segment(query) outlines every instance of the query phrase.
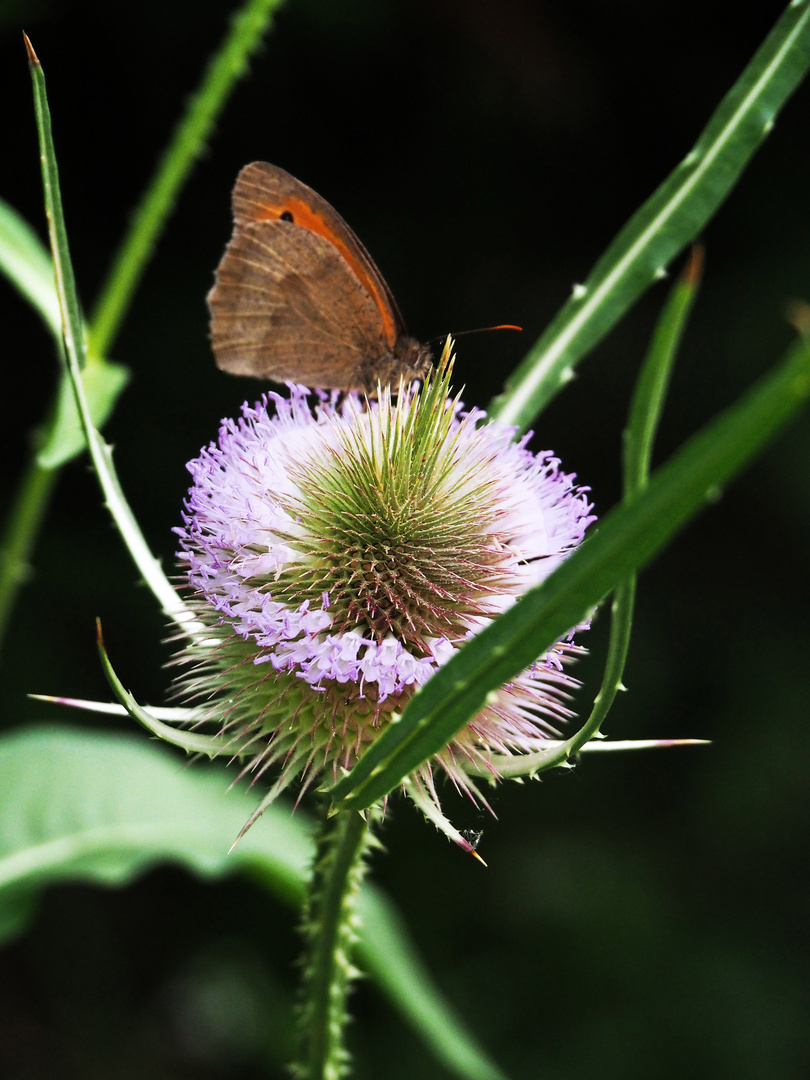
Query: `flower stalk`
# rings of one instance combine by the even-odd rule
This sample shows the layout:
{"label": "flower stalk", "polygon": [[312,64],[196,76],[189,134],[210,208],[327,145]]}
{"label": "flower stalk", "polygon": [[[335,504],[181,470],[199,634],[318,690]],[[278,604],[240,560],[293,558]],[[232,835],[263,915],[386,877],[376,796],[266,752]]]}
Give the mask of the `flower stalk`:
{"label": "flower stalk", "polygon": [[349,1056],[344,1044],[348,992],[359,970],[352,964],[352,952],[358,937],[357,897],[367,864],[366,858],[375,843],[370,822],[360,813],[348,811],[328,816],[325,812],[319,836],[308,900],[304,910],[301,928],[305,943],[300,1003],[298,1017],[298,1054],[292,1070],[297,1080],[338,1080],[349,1073]]}

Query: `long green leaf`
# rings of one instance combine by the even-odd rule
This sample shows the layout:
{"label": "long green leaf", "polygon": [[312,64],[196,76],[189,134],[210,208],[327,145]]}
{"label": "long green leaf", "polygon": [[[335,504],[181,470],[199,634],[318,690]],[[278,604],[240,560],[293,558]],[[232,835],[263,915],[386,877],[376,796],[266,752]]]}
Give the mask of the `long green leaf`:
{"label": "long green leaf", "polygon": [[86,359],[84,329],[71,261],[63,212],[44,74],[30,42],[26,37],[34,94],[46,206],[61,314],[67,365],[85,438],[110,512],[144,580],[152,590],[167,615],[191,634],[195,632],[197,620],[178,596],[157,560],[152,554],[122,491],[112,463],[111,451],[94,426],[82,382],[82,372]]}
{"label": "long green leaf", "polygon": [[61,317],[61,328],[69,363],[75,366],[75,376],[80,386],[80,373],[86,362],[86,346],[80,306],[70,254],[62,205],[57,166],[53,144],[50,113],[42,68],[28,38],[24,35],[33,87],[43,186],[50,244],[53,259],[57,294]]}
{"label": "long green leaf", "polygon": [[[28,925],[38,897],[49,885],[68,881],[123,886],[152,868],[170,861],[204,878],[218,878],[237,873],[248,874],[284,902],[301,904],[313,849],[311,823],[305,814],[281,803],[271,806],[229,855],[228,848],[256,804],[251,791],[236,787],[228,790],[229,776],[219,767],[182,768],[176,757],[159,745],[131,736],[85,732],[65,727],[36,726],[0,736],[0,940],[8,940]],[[358,951],[363,963],[381,989],[436,1054],[463,1080],[500,1080],[502,1075],[465,1031],[421,964],[393,906],[380,891],[366,886],[360,900],[365,922]]]}
{"label": "long green leaf", "polygon": [[622,229],[582,284],[578,287],[508,381],[506,391],[489,406],[489,415],[526,430],[537,414],[571,378],[575,366],[616,323],[645,290],[662,275],[673,258],[695,238],[716,211],[773,125],[774,118],[803,78],[810,63],[810,0],[793,0],[715,112],[690,153]]}
{"label": "long green leaf", "polygon": [[727,483],[810,398],[810,344],[801,340],[791,349],[783,363],[741,399],[698,433],[655,474],[644,494],[608,513],[598,528],[548,579],[525,594],[517,603],[461,649],[412,699],[402,716],[374,742],[351,772],[331,789],[335,809],[366,808],[389,792],[420,764],[439,751],[484,704],[488,693],[507,682],[586,616],[587,612],[617,585],[646,564],[723,485]]}
{"label": "long green leaf", "polygon": [[[178,194],[234,86],[246,69],[248,56],[259,43],[280,0],[248,0],[232,21],[231,30],[210,64],[198,93],[194,96],[165,153],[153,181],[141,201],[97,304],[97,321],[90,326],[93,349],[83,374],[94,427],[103,427],[127,381],[126,369],[102,359],[119,327]],[[15,594],[26,576],[29,555],[49,500],[55,470],[87,446],[68,382],[63,379],[36,457],[25,471],[1,542],[4,566],[0,567],[0,639],[8,623]],[[5,213],[0,208],[0,266],[38,309],[61,343],[61,326],[54,285],[52,263],[31,229],[12,211]],[[172,600],[159,567],[150,565],[147,576],[163,607]],[[133,554],[136,560],[147,554],[139,541]],[[36,58],[26,38],[30,61]],[[123,523],[121,533],[128,532],[128,523]]]}

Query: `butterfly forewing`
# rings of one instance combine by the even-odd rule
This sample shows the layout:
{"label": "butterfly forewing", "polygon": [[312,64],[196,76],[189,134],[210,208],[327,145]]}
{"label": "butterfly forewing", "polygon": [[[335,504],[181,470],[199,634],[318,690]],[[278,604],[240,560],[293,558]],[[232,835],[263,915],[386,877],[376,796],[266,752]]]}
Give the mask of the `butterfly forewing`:
{"label": "butterfly forewing", "polygon": [[208,299],[212,315],[212,343],[219,367],[228,372],[269,378],[278,381],[289,379],[315,386],[359,389],[365,386],[359,371],[366,356],[383,348],[376,308],[334,248],[322,237],[282,221],[268,221],[239,228],[229,244],[218,270],[217,282]]}
{"label": "butterfly forewing", "polygon": [[218,268],[214,287],[209,295],[212,344],[218,366],[231,373],[270,378],[276,381],[292,380],[326,388],[373,390],[378,379],[385,383],[422,374],[430,367],[429,350],[408,337],[391,292],[363,245],[336,211],[319,195],[284,171],[267,163],[255,162],[241,170],[233,192],[234,233]]}

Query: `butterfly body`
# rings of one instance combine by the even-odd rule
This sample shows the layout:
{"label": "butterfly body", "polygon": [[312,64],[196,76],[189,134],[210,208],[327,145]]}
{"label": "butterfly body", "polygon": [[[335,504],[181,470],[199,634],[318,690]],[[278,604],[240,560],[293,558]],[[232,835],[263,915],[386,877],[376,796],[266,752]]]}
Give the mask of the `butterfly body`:
{"label": "butterfly body", "polygon": [[314,387],[375,392],[378,382],[384,386],[424,375],[431,367],[430,349],[408,335],[391,291],[360,240],[327,201],[281,168],[257,161],[241,169],[233,193],[234,232],[216,272],[216,282],[208,297],[211,320],[211,339],[217,365],[227,372],[281,381],[290,380]]}

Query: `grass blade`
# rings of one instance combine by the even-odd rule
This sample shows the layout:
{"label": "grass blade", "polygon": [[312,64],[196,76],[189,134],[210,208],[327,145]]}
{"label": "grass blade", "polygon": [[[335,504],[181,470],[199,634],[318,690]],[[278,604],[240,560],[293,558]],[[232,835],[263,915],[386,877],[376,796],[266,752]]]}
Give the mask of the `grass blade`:
{"label": "grass blade", "polygon": [[198,621],[178,596],[165,575],[159,562],[151,553],[135,518],[123,495],[112,464],[111,452],[93,425],[82,383],[81,373],[87,359],[84,331],[70,255],[62,206],[44,74],[31,44],[26,38],[34,94],[46,206],[61,314],[67,364],[85,437],[110,512],[144,580],[152,590],[167,615],[190,633],[194,633]]}
{"label": "grass blade", "polygon": [[691,152],[627,223],[532,348],[508,382],[505,391],[489,406],[489,415],[524,430],[572,376],[575,365],[599,342],[646,289],[664,273],[671,260],[698,235],[728,194],[772,126],[775,117],[805,75],[810,62],[810,0],[793,0],[713,115]]}

